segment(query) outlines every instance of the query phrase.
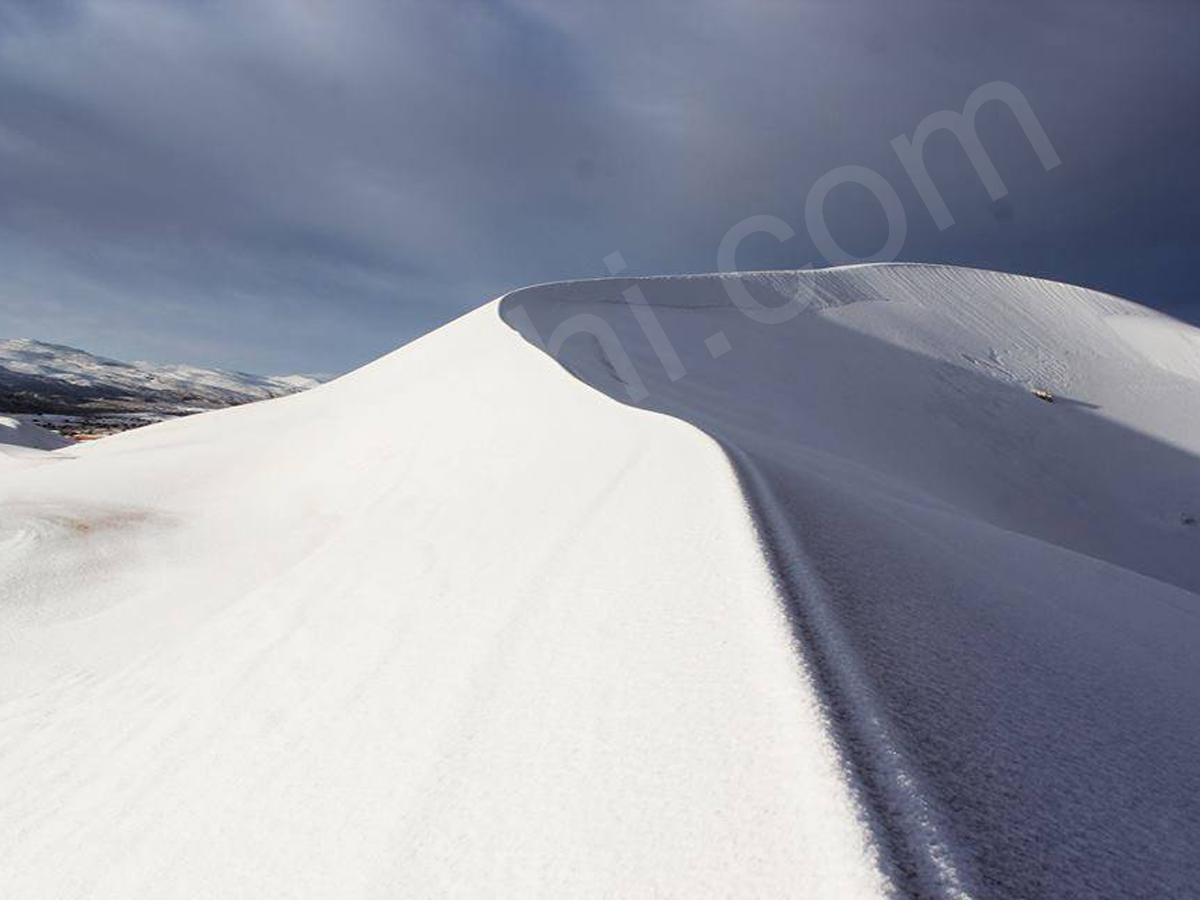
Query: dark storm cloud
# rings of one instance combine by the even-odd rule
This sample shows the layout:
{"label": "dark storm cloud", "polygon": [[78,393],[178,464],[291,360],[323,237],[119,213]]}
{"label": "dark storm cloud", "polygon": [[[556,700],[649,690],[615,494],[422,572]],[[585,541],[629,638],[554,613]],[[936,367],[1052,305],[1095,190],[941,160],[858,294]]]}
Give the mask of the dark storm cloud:
{"label": "dark storm cloud", "polygon": [[[1195,315],[1189,268],[1196,255],[1197,125],[1189,106],[1200,72],[1189,44],[1200,20],[1194,4],[1065,2],[1046,4],[735,3],[419,2],[59,0],[0,3],[0,329],[116,353],[276,369],[338,369],[364,360],[501,291],[528,282],[604,273],[603,257],[617,248],[638,271],[712,270],[722,234],[749,214],[778,215],[799,233],[789,242],[749,239],[738,261],[745,268],[822,262],[804,229],[804,200],[813,182],[838,165],[868,165],[894,185],[908,216],[903,258],[941,260],[1038,273],[1098,286]],[[1008,110],[992,102],[979,114],[979,132],[1009,191],[992,202],[956,141],[945,132],[929,138],[925,160],[956,222],[939,233],[888,143],[938,109],[960,109],[971,90],[996,79],[1013,83],[1026,95],[1063,162],[1046,172]],[[826,222],[847,252],[873,254],[887,235],[882,210],[865,188],[843,184],[826,201]]]}

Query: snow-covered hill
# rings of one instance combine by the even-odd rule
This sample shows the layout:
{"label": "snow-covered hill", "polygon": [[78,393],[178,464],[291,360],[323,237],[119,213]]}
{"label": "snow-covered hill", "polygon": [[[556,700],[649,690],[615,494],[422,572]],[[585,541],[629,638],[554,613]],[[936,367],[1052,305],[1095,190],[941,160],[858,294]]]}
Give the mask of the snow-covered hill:
{"label": "snow-covered hill", "polygon": [[[719,277],[598,281],[527,289],[505,299],[502,313],[536,344],[589,314],[604,322],[629,356],[638,384],[588,335],[567,339],[556,353],[565,368],[611,396],[683,419],[720,441],[734,463],[788,609],[801,653],[821,695],[891,882],[910,896],[1080,897],[1193,896],[1200,879],[1200,489],[1200,331],[1134,304],[1086,290],[1024,277],[938,266],[874,265],[809,272],[747,275],[736,306]],[[778,325],[757,321],[790,302],[802,311]],[[639,288],[645,305],[625,302],[630,287]]]}
{"label": "snow-covered hill", "polygon": [[0,411],[69,414],[137,411],[170,414],[229,406],[286,395],[316,385],[316,380],[306,376],[263,376],[177,365],[171,366],[142,362],[126,363],[94,355],[74,348],[24,339],[0,340]]}
{"label": "snow-covered hill", "polygon": [[52,431],[39,426],[24,416],[0,416],[0,466],[7,465],[10,460],[34,458],[39,457],[43,452],[70,445],[71,441]]}
{"label": "snow-covered hill", "polygon": [[[1200,562],[1200,416],[1195,331],[1113,297],[1014,276],[920,265],[747,275],[750,294],[769,306],[800,296],[804,311],[775,326],[742,315],[716,277],[579,282],[519,290],[348,376],[300,394],[169,422],[0,467],[0,864],[7,896],[805,896],[1189,896],[1200,881]],[[610,332],[628,352],[632,369],[605,347]],[[636,285],[647,302],[634,312],[621,292]]]}

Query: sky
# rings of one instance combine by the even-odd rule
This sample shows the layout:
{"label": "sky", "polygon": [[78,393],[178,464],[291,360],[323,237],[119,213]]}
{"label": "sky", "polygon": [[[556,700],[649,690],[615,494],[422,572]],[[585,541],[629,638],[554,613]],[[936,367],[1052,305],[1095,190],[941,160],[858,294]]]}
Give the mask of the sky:
{"label": "sky", "polygon": [[[261,372],[339,373],[379,356],[495,296],[525,284],[607,274],[604,258],[618,250],[632,274],[714,271],[721,238],[748,216],[777,216],[796,234],[783,242],[761,233],[742,241],[736,264],[746,270],[828,264],[806,228],[805,203],[813,184],[839,166],[867,166],[895,190],[907,222],[899,260],[938,261],[1040,275],[1107,290],[1200,323],[1194,263],[1200,259],[1200,119],[1194,109],[1200,82],[1200,3],[1159,0],[1051,0],[1003,3],[861,0],[809,2],[494,0],[0,0],[0,337],[33,337],[123,358],[212,365]],[[925,165],[955,221],[939,230],[891,144],[938,110],[960,111],[972,91],[995,80],[1010,83],[1025,97],[1062,163],[1047,171],[1008,107],[993,100],[978,111],[976,130],[1008,193],[994,201],[951,132],[934,132],[924,146]],[[883,206],[864,185],[845,182],[830,189],[822,208],[829,232],[847,256],[869,257],[891,236]]]}

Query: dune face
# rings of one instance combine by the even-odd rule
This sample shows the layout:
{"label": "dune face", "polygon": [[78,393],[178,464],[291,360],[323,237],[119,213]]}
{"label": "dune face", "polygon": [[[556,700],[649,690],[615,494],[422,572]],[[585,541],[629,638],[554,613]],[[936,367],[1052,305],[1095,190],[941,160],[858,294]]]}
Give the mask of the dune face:
{"label": "dune face", "polygon": [[0,478],[0,858],[4,897],[482,897],[743,896],[878,897],[887,887],[780,605],[733,470],[715,442],[685,423],[621,405],[574,379],[504,326],[493,303],[355,373],[300,395],[153,425],[72,449],[71,456]]}
{"label": "dune face", "polygon": [[0,454],[25,455],[24,451],[48,451],[69,445],[71,442],[56,433],[40,427],[23,416],[0,415]]}
{"label": "dune face", "polygon": [[582,282],[519,290],[356,372],[301,394],[168,422],[0,466],[0,869],[5,897],[880,897],[1185,897],[1200,883],[1200,530],[1200,434],[1194,332],[1117,298],[1024,278],[925,265],[745,275],[742,295],[715,276]]}
{"label": "dune face", "polygon": [[1116,298],[1023,277],[936,266],[876,265],[807,272],[743,275],[732,295],[721,276],[606,280],[534,287],[505,297],[500,313],[533,344],[549,347],[564,368],[612,398],[688,422],[716,439],[734,463],[797,640],[891,885],[904,895],[1002,897],[1194,896],[1200,871],[1200,533],[1195,524],[1200,503],[1200,348],[1193,329]]}

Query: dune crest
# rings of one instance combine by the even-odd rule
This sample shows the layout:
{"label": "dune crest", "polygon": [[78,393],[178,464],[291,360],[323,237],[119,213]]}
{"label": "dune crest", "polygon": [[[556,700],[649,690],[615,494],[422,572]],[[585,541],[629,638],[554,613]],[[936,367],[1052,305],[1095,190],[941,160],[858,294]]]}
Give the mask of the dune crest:
{"label": "dune crest", "polygon": [[505,297],[501,315],[539,346],[576,315],[596,315],[626,353],[643,395],[634,399],[596,342],[569,337],[554,349],[563,367],[615,399],[688,421],[720,442],[736,467],[800,647],[869,820],[886,876],[911,896],[1188,896],[1200,881],[1200,820],[1194,798],[1200,795],[1200,531],[1200,399],[1190,374],[1193,328],[1113,296],[1027,277],[943,266],[890,264],[783,273],[602,280],[530,288]]}
{"label": "dune crest", "polygon": [[871,844],[792,639],[733,471],[715,443],[685,423],[621,406],[570,377],[502,324],[495,302],[352,374],[303,394],[155,425],[78,447],[73,459],[0,478],[1,630],[0,701],[5,750],[0,756],[0,862],[6,897],[303,896],[782,896],[801,884],[807,897],[877,897],[886,890]]}

